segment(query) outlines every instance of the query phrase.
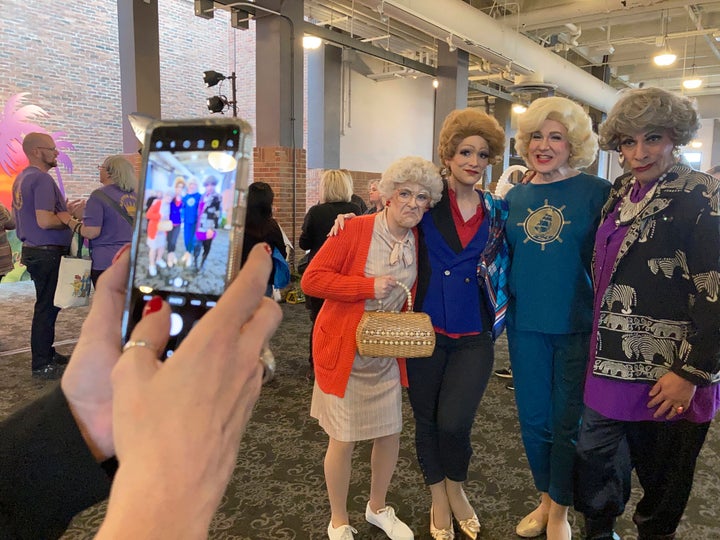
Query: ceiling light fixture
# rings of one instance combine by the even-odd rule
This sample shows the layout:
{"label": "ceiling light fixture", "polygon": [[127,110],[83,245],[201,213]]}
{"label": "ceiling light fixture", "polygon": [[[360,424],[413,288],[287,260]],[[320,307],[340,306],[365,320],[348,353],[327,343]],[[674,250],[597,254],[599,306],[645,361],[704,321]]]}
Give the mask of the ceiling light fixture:
{"label": "ceiling light fixture", "polygon": [[525,112],[526,112],[527,108],[524,104],[520,103],[514,103],[512,106],[512,111],[517,114],[521,114]]}
{"label": "ceiling light fixture", "polygon": [[318,49],[322,43],[322,39],[319,37],[311,35],[305,35],[303,38],[303,48],[311,50]]}
{"label": "ceiling light fixture", "polygon": [[667,33],[667,12],[665,12],[662,19],[663,29],[663,34],[662,38],[656,39],[656,43],[660,43],[657,45],[663,49],[653,56],[653,62],[658,66],[665,67],[673,64],[677,60],[677,55],[673,53],[668,44]]}
{"label": "ceiling light fixture", "polygon": [[439,82],[437,78],[434,78],[432,82],[433,87],[436,89],[439,87]]}
{"label": "ceiling light fixture", "polygon": [[692,73],[689,78],[685,78],[682,82],[682,86],[686,89],[691,90],[699,88],[703,84],[703,80],[696,75],[696,66],[695,62],[696,56],[697,34],[694,39],[694,47],[693,56]]}

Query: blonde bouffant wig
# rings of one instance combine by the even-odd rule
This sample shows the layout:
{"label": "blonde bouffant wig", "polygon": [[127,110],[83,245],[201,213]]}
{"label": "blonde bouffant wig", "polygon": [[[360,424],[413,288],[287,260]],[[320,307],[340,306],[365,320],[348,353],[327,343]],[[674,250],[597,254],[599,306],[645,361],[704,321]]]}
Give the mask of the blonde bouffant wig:
{"label": "blonde bouffant wig", "polygon": [[567,130],[567,138],[570,148],[569,166],[575,168],[587,167],[595,161],[598,150],[598,138],[592,128],[592,121],[589,116],[580,105],[566,98],[560,97],[547,97],[537,99],[531,103],[526,112],[519,116],[516,137],[516,149],[520,156],[527,162],[529,145],[533,133],[539,131],[545,120],[554,120],[563,125]]}

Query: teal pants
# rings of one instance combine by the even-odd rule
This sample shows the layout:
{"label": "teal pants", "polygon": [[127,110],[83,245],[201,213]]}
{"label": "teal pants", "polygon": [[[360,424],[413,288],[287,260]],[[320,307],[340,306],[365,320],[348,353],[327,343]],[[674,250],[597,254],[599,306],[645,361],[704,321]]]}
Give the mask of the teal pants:
{"label": "teal pants", "polygon": [[579,424],[583,409],[583,387],[589,347],[589,333],[561,334],[547,334],[535,332],[516,331],[508,327],[508,342],[515,394],[523,443],[536,487],[539,491],[548,493],[552,500],[561,505],[571,506],[573,502],[573,468]]}

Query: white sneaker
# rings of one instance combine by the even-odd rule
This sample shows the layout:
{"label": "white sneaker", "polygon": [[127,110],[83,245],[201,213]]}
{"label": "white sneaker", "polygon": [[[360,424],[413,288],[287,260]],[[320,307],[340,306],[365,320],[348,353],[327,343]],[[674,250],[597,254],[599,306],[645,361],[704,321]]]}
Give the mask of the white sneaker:
{"label": "white sneaker", "polygon": [[387,506],[376,513],[372,511],[368,501],[365,514],[366,520],[370,523],[382,529],[391,540],[414,540],[414,535],[411,529],[395,515],[393,507]]}
{"label": "white sneaker", "polygon": [[331,521],[327,528],[328,536],[329,540],[354,540],[354,534],[357,534],[357,530],[349,525],[342,525],[337,528],[332,528],[332,523]]}
{"label": "white sneaker", "polygon": [[158,267],[162,268],[166,268],[167,266],[166,262],[162,259],[158,259],[156,263]]}
{"label": "white sneaker", "polygon": [[153,277],[157,276],[157,269],[155,265],[150,265],[148,270],[151,277]]}

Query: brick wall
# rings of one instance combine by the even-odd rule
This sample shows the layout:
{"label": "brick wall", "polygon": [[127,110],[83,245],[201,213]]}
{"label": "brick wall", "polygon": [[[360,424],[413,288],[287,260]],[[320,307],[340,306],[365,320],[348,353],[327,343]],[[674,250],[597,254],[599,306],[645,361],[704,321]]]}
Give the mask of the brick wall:
{"label": "brick wall", "polygon": [[[49,115],[37,122],[50,132],[65,131],[65,139],[74,143],[75,150],[68,152],[74,167],[72,172],[62,171],[67,193],[70,198],[85,197],[97,187],[98,175],[96,167],[107,155],[122,153],[122,119],[118,38],[117,0],[89,0],[81,2],[63,2],[61,10],[53,0],[3,0],[0,18],[0,106],[11,96],[21,92],[30,92],[28,103],[42,107]],[[221,93],[232,99],[230,80],[211,88],[205,88],[202,78],[204,70],[215,70],[228,76],[234,71],[236,75],[238,116],[255,126],[255,24],[251,21],[249,30],[236,30],[229,25],[229,12],[216,9],[214,19],[208,20],[194,16],[193,0],[158,0],[159,17],[161,88],[161,108],[163,118],[210,117],[205,104],[207,97]],[[317,184],[322,171],[308,171],[306,185],[305,150],[298,149],[298,180],[296,232],[298,237],[306,209],[317,201]],[[292,229],[292,182],[288,181],[286,168],[276,179],[272,170],[264,169],[258,178],[269,182],[278,193],[278,219],[290,237]],[[380,174],[353,171],[356,193],[366,199],[369,180]],[[303,131],[307,132],[307,110],[304,102]],[[258,166],[265,167],[265,161],[250,169],[251,182]],[[271,153],[290,149],[266,149]]]}
{"label": "brick wall", "polygon": [[[29,92],[26,103],[42,107],[49,115],[35,121],[49,132],[65,131],[64,139],[73,143],[75,150],[67,152],[73,163],[73,172],[62,172],[67,193],[71,198],[87,196],[97,185],[98,175],[96,167],[107,155],[122,153],[122,119],[118,40],[117,0],[91,0],[80,2],[62,2],[62,10],[53,0],[3,0],[0,15],[0,106],[16,93]],[[251,89],[254,97],[254,48],[232,55],[232,41],[237,39],[239,51],[251,37],[230,27],[228,12],[218,11],[213,21],[195,17],[192,0],[158,0],[159,13],[162,117],[169,118],[209,116],[205,101],[215,88],[206,90],[202,78],[203,71],[211,69],[230,75],[234,61],[242,68],[244,81],[248,79],[246,68],[252,75],[252,86],[246,84],[243,90]],[[240,115],[254,124],[254,100],[245,93]],[[224,86],[230,99],[229,80]]]}

